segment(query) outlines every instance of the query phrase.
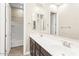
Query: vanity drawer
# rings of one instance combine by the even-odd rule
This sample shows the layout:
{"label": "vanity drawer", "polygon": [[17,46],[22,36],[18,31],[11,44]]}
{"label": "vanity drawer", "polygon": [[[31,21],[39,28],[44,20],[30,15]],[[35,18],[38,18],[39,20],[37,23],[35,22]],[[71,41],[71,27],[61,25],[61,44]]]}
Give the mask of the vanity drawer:
{"label": "vanity drawer", "polygon": [[41,52],[43,56],[51,56],[45,49],[41,47]]}

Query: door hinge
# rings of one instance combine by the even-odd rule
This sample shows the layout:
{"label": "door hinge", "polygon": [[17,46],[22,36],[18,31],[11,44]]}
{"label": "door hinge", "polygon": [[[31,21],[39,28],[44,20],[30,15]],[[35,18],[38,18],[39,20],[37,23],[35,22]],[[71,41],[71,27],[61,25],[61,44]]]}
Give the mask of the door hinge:
{"label": "door hinge", "polygon": [[7,35],[4,36],[7,37]]}
{"label": "door hinge", "polygon": [[55,33],[56,35],[56,30]]}
{"label": "door hinge", "polygon": [[4,51],[7,52],[7,50]]}

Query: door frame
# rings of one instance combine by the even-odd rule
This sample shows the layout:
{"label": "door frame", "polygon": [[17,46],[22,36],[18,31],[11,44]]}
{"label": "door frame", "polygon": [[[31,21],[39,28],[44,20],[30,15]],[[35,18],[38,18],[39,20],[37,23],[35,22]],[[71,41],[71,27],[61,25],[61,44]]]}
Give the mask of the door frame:
{"label": "door frame", "polygon": [[[5,43],[4,41],[5,47],[5,56],[8,56],[9,53],[11,48],[11,7],[10,7],[9,3],[5,3]],[[6,18],[9,16],[10,18]],[[8,25],[9,28],[7,28]],[[9,12],[10,12],[10,13],[9,14]],[[8,15],[8,16],[7,17],[7,15]],[[8,23],[7,24],[7,22],[8,22]],[[10,44],[7,44],[8,43]],[[8,45],[9,45],[9,46],[8,47]]]}
{"label": "door frame", "polygon": [[[50,32],[51,32],[51,14],[55,14],[56,15],[55,26],[56,26],[55,29],[55,35],[59,35],[59,24],[58,13],[52,12],[50,12]],[[51,34],[51,33],[50,33],[50,34]]]}

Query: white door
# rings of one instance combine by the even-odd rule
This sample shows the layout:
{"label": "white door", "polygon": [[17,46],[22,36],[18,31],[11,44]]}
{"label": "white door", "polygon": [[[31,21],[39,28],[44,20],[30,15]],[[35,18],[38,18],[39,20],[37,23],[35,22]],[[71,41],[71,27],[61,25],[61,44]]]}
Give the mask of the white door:
{"label": "white door", "polygon": [[50,13],[50,34],[51,34],[55,35],[56,33],[56,14],[54,13]]}
{"label": "white door", "polygon": [[5,55],[5,4],[4,3],[0,3],[0,56]]}
{"label": "white door", "polygon": [[10,39],[11,41],[10,36],[11,38],[10,34],[11,36],[10,31],[10,14],[11,16],[10,12],[10,8],[9,4],[1,3],[0,6],[0,56],[3,55],[8,55],[8,54],[10,50],[10,46],[11,44],[10,41],[11,43]]}
{"label": "white door", "polygon": [[6,4],[6,14],[5,12],[6,16],[6,55],[8,55],[10,51],[11,47],[11,8],[9,4]]}

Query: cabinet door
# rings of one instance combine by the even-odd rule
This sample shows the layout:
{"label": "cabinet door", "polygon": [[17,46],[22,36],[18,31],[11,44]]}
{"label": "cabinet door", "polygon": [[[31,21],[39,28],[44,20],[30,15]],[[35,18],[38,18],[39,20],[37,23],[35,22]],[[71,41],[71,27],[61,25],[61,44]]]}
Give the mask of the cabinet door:
{"label": "cabinet door", "polygon": [[45,49],[41,47],[41,52],[43,56],[51,56]]}
{"label": "cabinet door", "polygon": [[40,56],[40,50],[41,48],[39,44],[37,43],[35,44],[36,48],[36,56]]}
{"label": "cabinet door", "polygon": [[44,54],[40,53],[40,56],[44,56]]}
{"label": "cabinet door", "polygon": [[36,54],[34,55],[39,56],[40,54],[40,53],[39,49],[36,48]]}
{"label": "cabinet door", "polygon": [[34,57],[36,54],[35,53],[36,51],[35,44],[32,45],[33,49],[32,52]]}
{"label": "cabinet door", "polygon": [[35,41],[32,41],[34,40],[30,38],[30,54],[33,56],[35,56],[35,50],[36,52],[35,45]]}
{"label": "cabinet door", "polygon": [[33,46],[32,40],[30,37],[30,53],[33,57],[33,47],[32,44]]}
{"label": "cabinet door", "polygon": [[30,53],[33,57],[33,51],[31,50],[33,50],[31,38],[30,40]]}

